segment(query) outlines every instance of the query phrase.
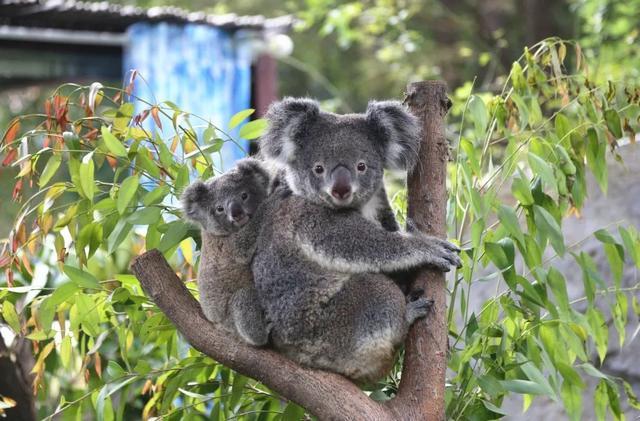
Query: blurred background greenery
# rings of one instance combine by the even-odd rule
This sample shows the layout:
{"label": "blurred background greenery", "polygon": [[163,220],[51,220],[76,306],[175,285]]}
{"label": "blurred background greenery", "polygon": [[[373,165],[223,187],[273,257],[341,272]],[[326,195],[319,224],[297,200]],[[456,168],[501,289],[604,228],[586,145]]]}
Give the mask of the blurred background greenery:
{"label": "blurred background greenery", "polygon": [[[343,112],[362,111],[370,98],[400,98],[407,82],[435,77],[447,81],[452,92],[459,90],[468,92],[471,82],[477,91],[494,91],[502,87],[513,62],[521,55],[523,47],[550,36],[578,40],[590,65],[590,76],[595,82],[637,80],[640,73],[640,0],[384,0],[352,1],[318,0],[221,0],[214,2],[203,0],[115,0],[111,3],[149,7],[169,5],[217,14],[262,15],[269,17],[291,14],[298,19],[290,35],[294,43],[293,54],[279,59],[278,72],[279,95],[312,96],[322,100],[325,107]],[[5,127],[13,116],[37,111],[59,81],[50,83],[0,88],[0,127]],[[6,236],[17,208],[11,201],[11,183],[1,182],[0,201],[6,204],[0,213],[0,237]],[[15,169],[0,168],[0,181],[14,176]]]}

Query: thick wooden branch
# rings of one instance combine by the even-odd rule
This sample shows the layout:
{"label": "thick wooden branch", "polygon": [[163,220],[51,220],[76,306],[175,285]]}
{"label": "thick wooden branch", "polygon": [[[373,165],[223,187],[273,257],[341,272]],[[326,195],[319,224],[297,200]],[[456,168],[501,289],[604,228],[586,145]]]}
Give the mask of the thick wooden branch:
{"label": "thick wooden branch", "polygon": [[[431,421],[439,421],[445,418],[444,399],[448,333],[446,315],[446,286],[444,273],[425,269],[418,274],[414,287],[424,289],[426,297],[434,300],[434,305],[429,315],[412,326],[405,344],[405,356],[401,381],[398,395],[388,406],[397,414],[402,414],[404,419],[419,419]],[[419,153],[419,160],[417,166],[408,176],[407,182],[408,192],[408,216],[412,218],[420,230],[428,234],[446,238],[446,205],[447,201],[446,180],[446,166],[448,159],[448,146],[445,138],[444,125],[444,117],[450,105],[446,92],[446,83],[439,81],[425,81],[410,84],[407,89],[406,102],[411,110],[423,123],[423,140]]]}
{"label": "thick wooden branch", "polygon": [[174,324],[178,330],[192,346],[210,357],[242,374],[258,380],[276,392],[302,406],[322,420],[389,420],[393,419],[388,410],[365,395],[358,387],[342,376],[324,371],[306,369],[274,351],[252,347],[236,340],[217,328],[206,319],[199,304],[176,275],[160,252],[156,250],[151,250],[134,259],[131,269],[148,295]]}

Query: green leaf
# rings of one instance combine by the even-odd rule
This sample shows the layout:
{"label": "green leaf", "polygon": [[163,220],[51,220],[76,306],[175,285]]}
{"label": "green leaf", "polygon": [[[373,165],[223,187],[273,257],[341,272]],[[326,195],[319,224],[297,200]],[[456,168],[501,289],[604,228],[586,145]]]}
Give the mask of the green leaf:
{"label": "green leaf", "polygon": [[133,377],[125,379],[123,381],[116,383],[109,383],[104,385],[101,390],[96,400],[96,405],[97,421],[105,421],[105,406],[106,404],[110,405],[110,396],[125,386],[138,379],[134,375]]}
{"label": "green leaf", "polygon": [[604,116],[606,123],[607,127],[612,134],[618,139],[619,139],[623,136],[620,117],[615,109],[608,109],[604,111]]}
{"label": "green leaf", "polygon": [[600,187],[605,194],[607,191],[608,183],[608,179],[607,175],[608,171],[606,159],[606,142],[600,139],[599,132],[593,128],[589,128],[587,132],[587,146],[586,150],[587,164],[596,178]]}
{"label": "green leaf", "polygon": [[527,359],[523,354],[517,353],[516,356],[516,360],[520,365],[520,367],[530,380],[541,386],[545,390],[545,394],[555,398],[555,394],[553,389],[547,379],[533,362]]}
{"label": "green leaf", "polygon": [[94,179],[94,173],[93,152],[86,154],[83,158],[79,168],[79,178],[81,190],[83,194],[87,199],[92,200],[94,195],[95,182]]}
{"label": "green leaf", "polygon": [[117,201],[117,210],[120,215],[124,214],[127,208],[134,198],[136,194],[139,184],[139,175],[135,175],[129,177],[123,181],[120,188],[118,192]]}
{"label": "green leaf", "polygon": [[239,133],[239,137],[249,140],[254,139],[260,137],[268,126],[268,121],[265,119],[257,119],[247,123],[240,128]]}
{"label": "green leaf", "polygon": [[514,177],[512,181],[511,191],[514,196],[521,204],[525,206],[529,206],[534,203],[534,199],[528,182],[523,179],[519,177]]}
{"label": "green leaf", "polygon": [[96,304],[91,295],[81,294],[76,295],[76,303],[78,314],[78,318],[82,326],[82,330],[87,334],[93,337],[98,337],[100,333],[99,320],[99,316],[96,308]]}
{"label": "green leaf", "polygon": [[96,289],[100,289],[100,285],[97,279],[90,273],[69,265],[65,264],[63,267],[63,271],[70,279],[74,283],[79,287],[85,288]]}
{"label": "green leaf", "polygon": [[2,306],[2,316],[5,322],[11,327],[15,334],[20,334],[21,330],[20,321],[15,309],[15,306],[9,301],[5,301]]}
{"label": "green leaf", "polygon": [[60,357],[62,365],[66,368],[70,368],[72,348],[71,339],[70,335],[66,335],[62,340],[60,347]]}
{"label": "green leaf", "polygon": [[166,185],[157,186],[143,196],[142,203],[146,206],[150,206],[156,204],[161,203],[164,199],[170,192],[170,186]]}
{"label": "green leaf", "polygon": [[150,151],[145,147],[141,146],[138,150],[136,156],[136,166],[141,169],[148,173],[151,177],[156,178],[160,178],[161,174],[160,170],[157,165],[149,157]]}
{"label": "green leaf", "polygon": [[505,390],[521,394],[541,395],[545,395],[547,391],[544,386],[534,382],[533,381],[516,379],[517,380],[504,380],[499,382]]}
{"label": "green leaf", "polygon": [[555,128],[556,134],[561,141],[563,141],[565,137],[569,134],[571,130],[569,121],[565,115],[561,113],[558,113],[555,118]]}
{"label": "green leaf", "polygon": [[475,95],[472,95],[469,101],[468,107],[468,111],[470,115],[472,121],[474,125],[474,131],[476,139],[480,140],[485,138],[485,132],[488,122],[488,114],[487,109],[483,100],[479,97]]}
{"label": "green leaf", "polygon": [[524,236],[519,224],[517,216],[515,211],[512,206],[501,205],[498,210],[497,214],[499,219],[503,226],[507,231],[510,235],[522,244],[526,243],[524,242]]}
{"label": "green leaf", "polygon": [[241,122],[254,113],[256,111],[253,109],[247,109],[239,112],[232,116],[229,122],[229,129],[233,129],[238,126]]}
{"label": "green leaf", "polygon": [[566,281],[564,277],[558,270],[551,266],[547,275],[547,282],[550,286],[553,293],[558,303],[558,307],[567,314],[570,310],[570,305],[567,291],[566,286]]}
{"label": "green leaf", "polygon": [[161,216],[161,209],[158,207],[146,207],[148,208],[139,209],[135,211],[127,217],[127,222],[134,225],[147,225],[155,223],[159,221]]}
{"label": "green leaf", "polygon": [[51,179],[55,174],[59,167],[62,161],[62,156],[58,154],[53,154],[48,160],[46,165],[42,173],[39,178],[38,183],[40,187],[45,186]]}
{"label": "green leaf", "polygon": [[106,126],[101,126],[101,132],[105,145],[110,152],[119,157],[127,157],[127,150],[123,145],[109,130]]}
{"label": "green leaf", "polygon": [[537,228],[549,236],[553,249],[561,256],[563,256],[565,252],[564,238],[559,225],[552,215],[544,208],[538,205],[534,205],[534,210],[535,220],[537,224]]}
{"label": "green leaf", "polygon": [[116,249],[124,240],[132,227],[127,221],[120,219],[113,230],[109,236],[107,240],[107,249],[109,254],[113,253]]}
{"label": "green leaf", "polygon": [[185,238],[188,232],[188,227],[183,222],[179,221],[175,221],[170,224],[169,228],[165,234],[163,235],[158,248],[163,254],[179,243]]}
{"label": "green leaf", "polygon": [[113,361],[109,361],[107,366],[106,371],[110,378],[111,379],[117,379],[127,374],[125,370],[115,361],[111,360]]}
{"label": "green leaf", "polygon": [[285,408],[282,414],[281,421],[299,421],[304,419],[305,412],[304,409],[292,402],[289,402]]}
{"label": "green leaf", "polygon": [[548,188],[557,193],[557,183],[556,179],[554,175],[553,168],[544,160],[533,152],[528,152],[528,161],[534,173],[539,176],[547,186]]}
{"label": "green leaf", "polygon": [[231,392],[231,396],[228,403],[231,410],[235,408],[239,401],[243,393],[245,386],[249,379],[246,377],[237,373],[234,376]]}

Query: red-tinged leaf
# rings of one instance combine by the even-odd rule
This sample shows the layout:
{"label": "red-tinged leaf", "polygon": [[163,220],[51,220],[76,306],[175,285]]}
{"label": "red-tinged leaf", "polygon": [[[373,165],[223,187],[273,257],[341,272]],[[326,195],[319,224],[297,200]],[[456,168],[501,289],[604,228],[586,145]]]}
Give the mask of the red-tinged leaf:
{"label": "red-tinged leaf", "polygon": [[113,102],[117,102],[116,103],[121,99],[121,93],[119,90],[113,97]]}
{"label": "red-tinged leaf", "polygon": [[2,166],[7,166],[11,164],[15,159],[16,158],[18,153],[17,149],[13,148],[15,149],[10,149],[5,158],[2,162]]}
{"label": "red-tinged leaf", "polygon": [[11,263],[12,258],[9,254],[5,254],[1,256],[0,257],[0,268],[3,268]]}
{"label": "red-tinged leaf", "polygon": [[96,128],[87,132],[84,136],[85,139],[88,140],[95,140],[97,137],[99,132],[100,131]]}
{"label": "red-tinged leaf", "polygon": [[147,118],[150,113],[150,110],[146,109],[139,114],[134,117],[134,123],[138,125],[142,123]]}
{"label": "red-tinged leaf", "polygon": [[172,153],[175,153],[176,150],[180,140],[178,136],[177,135],[173,137],[172,143],[170,149]]}
{"label": "red-tinged leaf", "polygon": [[102,376],[102,370],[101,359],[98,352],[97,352],[93,355],[95,356],[94,361],[95,359],[95,370],[99,378],[103,377]]}
{"label": "red-tinged leaf", "polygon": [[26,253],[22,253],[22,255],[21,259],[24,267],[29,274],[33,277],[33,272],[32,267],[27,257],[27,255]]}
{"label": "red-tinged leaf", "polygon": [[47,117],[51,117],[51,103],[50,99],[46,99],[48,100],[45,100],[44,107],[45,113]]}
{"label": "red-tinged leaf", "polygon": [[21,193],[23,185],[23,180],[21,177],[16,183],[12,192],[12,198],[15,202],[17,200]]}
{"label": "red-tinged leaf", "polygon": [[10,124],[9,127],[6,132],[4,137],[4,141],[7,145],[8,144],[14,141],[20,128],[20,122],[18,119],[14,119]]}
{"label": "red-tinged leaf", "polygon": [[50,138],[49,136],[45,136],[43,142],[43,147],[45,148],[49,147],[50,143]]}
{"label": "red-tinged leaf", "polygon": [[137,70],[133,69],[135,70],[132,70],[128,85],[127,86],[125,90],[125,93],[129,96],[130,96],[133,90],[134,86],[134,82],[137,75]]}
{"label": "red-tinged leaf", "polygon": [[111,168],[115,170],[117,166],[118,162],[117,159],[110,155],[107,155],[106,158],[108,163]]}
{"label": "red-tinged leaf", "polygon": [[159,112],[158,107],[155,106],[151,108],[151,113],[154,120],[157,126],[162,130],[162,126],[161,121],[159,117]]}
{"label": "red-tinged leaf", "polygon": [[13,272],[10,267],[5,270],[5,276],[7,280],[7,286],[9,287],[13,287],[14,285],[13,281],[14,277],[13,276]]}

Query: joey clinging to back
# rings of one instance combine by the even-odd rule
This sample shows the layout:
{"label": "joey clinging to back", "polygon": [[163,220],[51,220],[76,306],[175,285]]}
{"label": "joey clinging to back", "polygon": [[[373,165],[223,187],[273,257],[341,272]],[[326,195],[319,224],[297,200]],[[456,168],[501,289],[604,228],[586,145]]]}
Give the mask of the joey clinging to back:
{"label": "joey clinging to back", "polygon": [[250,264],[255,248],[256,239],[261,226],[263,202],[267,199],[269,186],[269,175],[258,160],[247,158],[237,162],[236,167],[221,175],[207,181],[196,181],[184,190],[182,197],[183,209],[188,219],[199,224],[202,229],[202,247],[198,278],[201,306],[206,317],[251,344],[257,346],[266,344],[268,340],[269,330],[264,318],[263,312],[257,301]]}
{"label": "joey clinging to back", "polygon": [[[317,102],[309,99],[287,98],[271,108],[267,117],[270,121],[270,128],[261,141],[261,154],[268,160],[275,161],[276,165],[284,169],[289,186],[298,194],[335,209],[350,208],[360,210],[365,217],[380,224],[387,231],[398,231],[398,226],[388,201],[382,180],[384,169],[411,170],[416,163],[421,138],[419,122],[397,101],[370,102],[365,114],[338,115],[320,110]],[[313,176],[307,177],[309,171]]]}

